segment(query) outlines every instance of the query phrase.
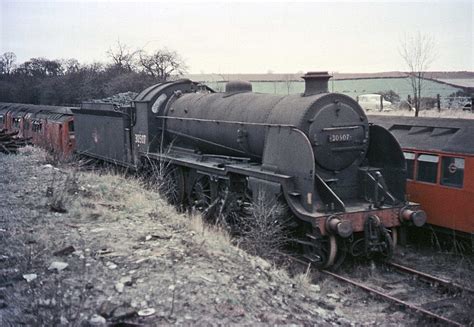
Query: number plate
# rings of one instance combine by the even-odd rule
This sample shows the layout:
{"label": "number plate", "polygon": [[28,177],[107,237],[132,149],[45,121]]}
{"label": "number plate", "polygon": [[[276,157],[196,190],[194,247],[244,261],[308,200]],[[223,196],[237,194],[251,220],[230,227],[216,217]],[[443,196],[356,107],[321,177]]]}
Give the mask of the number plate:
{"label": "number plate", "polygon": [[351,136],[349,133],[346,133],[342,134],[329,134],[328,137],[328,141],[331,143],[342,142],[346,142],[351,141]]}

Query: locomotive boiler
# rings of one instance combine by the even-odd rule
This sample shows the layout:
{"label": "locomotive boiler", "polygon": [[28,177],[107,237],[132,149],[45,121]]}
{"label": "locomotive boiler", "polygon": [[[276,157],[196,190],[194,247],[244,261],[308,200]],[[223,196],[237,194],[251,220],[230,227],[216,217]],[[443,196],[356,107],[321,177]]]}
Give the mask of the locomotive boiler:
{"label": "locomotive boiler", "polygon": [[263,194],[270,201],[285,201],[294,220],[303,231],[297,241],[305,252],[305,257],[320,267],[328,267],[334,264],[339,254],[391,256],[398,229],[402,224],[422,225],[427,217],[417,204],[406,202],[405,189],[406,163],[399,144],[386,129],[369,123],[363,110],[353,99],[342,94],[329,93],[327,87],[330,76],[327,72],[313,72],[304,75],[305,93],[285,96],[253,93],[250,83],[239,81],[228,82],[225,92],[217,93],[203,85],[186,80],[157,84],[141,92],[129,108],[115,108],[111,105],[87,104],[75,111],[77,132],[76,139],[78,152],[129,166],[136,169],[145,168],[151,163],[165,164],[173,186],[169,196],[171,202],[178,205],[187,204],[209,215],[219,205],[219,212],[238,211],[240,205]]}

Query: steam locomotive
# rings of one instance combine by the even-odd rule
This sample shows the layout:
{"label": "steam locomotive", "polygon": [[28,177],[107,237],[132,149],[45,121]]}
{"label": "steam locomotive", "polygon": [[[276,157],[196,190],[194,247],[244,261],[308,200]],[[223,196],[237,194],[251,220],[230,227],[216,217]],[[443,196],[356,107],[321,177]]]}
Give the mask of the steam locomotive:
{"label": "steam locomotive", "polygon": [[305,257],[319,267],[328,267],[334,264],[338,256],[338,245],[344,244],[344,251],[356,255],[375,255],[390,256],[397,236],[397,228],[406,223],[421,226],[426,220],[426,215],[417,204],[407,202],[405,193],[406,165],[402,150],[392,135],[385,128],[369,124],[365,113],[353,99],[341,94],[329,93],[327,87],[330,76],[327,72],[314,72],[304,75],[305,93],[285,96],[253,93],[250,82],[232,81],[227,84],[225,92],[217,93],[205,86],[188,80],[181,80],[154,85],[140,93],[130,107],[117,108],[110,104],[84,103],[80,109],[74,109],[76,152],[137,169],[145,167],[151,162],[166,163],[167,173],[173,184],[170,200],[175,204],[186,203],[208,213],[215,204],[233,194],[234,203],[226,205],[236,211],[247,198],[254,199],[264,193],[269,202],[283,199],[303,231],[297,241],[305,251]]}
{"label": "steam locomotive", "polygon": [[347,253],[357,256],[374,256],[390,257],[397,239],[397,229],[404,224],[423,225],[427,215],[415,204],[406,200],[406,162],[399,144],[385,128],[370,124],[362,108],[351,98],[342,94],[329,93],[327,88],[330,75],[326,72],[310,72],[303,76],[305,83],[305,93],[285,96],[253,93],[250,82],[232,81],[227,83],[225,92],[217,93],[204,85],[187,80],[170,81],[152,86],[140,93],[130,106],[120,107],[104,103],[83,103],[81,107],[73,109],[75,152],[117,164],[136,170],[146,170],[152,165],[166,166],[166,175],[172,185],[169,199],[173,204],[191,206],[207,214],[214,212],[218,203],[220,212],[242,210],[245,205],[263,195],[267,202],[284,202],[298,230],[295,240],[307,259],[320,268],[330,267]]}

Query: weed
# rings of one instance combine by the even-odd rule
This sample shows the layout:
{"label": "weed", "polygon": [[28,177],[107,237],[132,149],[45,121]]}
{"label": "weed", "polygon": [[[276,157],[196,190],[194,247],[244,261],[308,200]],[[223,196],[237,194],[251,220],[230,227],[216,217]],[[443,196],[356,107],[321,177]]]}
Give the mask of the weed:
{"label": "weed", "polygon": [[260,256],[267,259],[272,259],[278,256],[289,242],[288,233],[288,227],[290,220],[288,209],[286,205],[277,201],[269,201],[265,194],[260,193],[252,204],[250,210],[250,214],[244,214],[237,217],[237,226],[236,226],[238,237],[237,244],[250,254]]}
{"label": "weed", "polygon": [[73,171],[66,173],[66,178],[64,178],[55,171],[50,186],[48,186],[46,192],[46,196],[50,198],[49,206],[52,211],[60,213],[64,213],[68,211],[67,207],[68,207],[77,193],[78,187],[77,174],[75,170],[71,170]]}
{"label": "weed", "polygon": [[312,280],[311,267],[312,266],[308,265],[306,271],[303,273],[298,274],[293,277],[293,279],[295,282],[296,287],[301,290],[308,290],[312,284]]}

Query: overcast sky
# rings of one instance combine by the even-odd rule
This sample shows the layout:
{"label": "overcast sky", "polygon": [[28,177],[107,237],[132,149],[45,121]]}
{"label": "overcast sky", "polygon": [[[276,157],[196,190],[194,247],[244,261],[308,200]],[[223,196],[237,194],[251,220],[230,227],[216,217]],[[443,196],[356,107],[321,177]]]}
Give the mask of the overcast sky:
{"label": "overcast sky", "polygon": [[269,71],[287,73],[300,71],[321,70],[344,72],[374,72],[406,69],[398,52],[401,37],[406,33],[419,32],[432,35],[436,41],[437,55],[430,70],[474,70],[473,35],[473,1],[375,2],[302,2],[298,3],[280,2],[162,2],[55,1],[31,2],[0,0],[0,53],[11,51],[17,55],[19,63],[35,56],[53,59],[76,58],[81,62],[107,61],[106,51],[118,40],[133,48],[143,48],[150,50],[165,47],[175,50],[185,59],[191,73],[264,73]]}

